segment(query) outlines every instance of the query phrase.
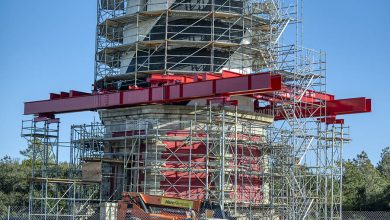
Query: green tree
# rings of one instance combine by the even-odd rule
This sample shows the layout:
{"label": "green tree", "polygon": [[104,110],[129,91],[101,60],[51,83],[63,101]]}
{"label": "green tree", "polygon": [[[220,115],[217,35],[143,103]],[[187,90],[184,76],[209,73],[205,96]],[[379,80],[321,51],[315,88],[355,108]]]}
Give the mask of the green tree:
{"label": "green tree", "polygon": [[381,155],[381,159],[378,164],[378,169],[384,179],[385,178],[387,181],[389,185],[390,183],[389,184],[390,179],[390,147],[387,147],[383,149]]}
{"label": "green tree", "polygon": [[12,159],[8,156],[4,156],[0,161],[0,210],[5,210],[9,206],[24,206],[28,205],[28,196],[29,186],[28,182],[27,177],[30,172],[30,167],[20,164],[18,160]]}
{"label": "green tree", "polygon": [[362,206],[361,201],[362,188],[364,188],[364,177],[362,173],[356,165],[351,160],[347,160],[349,161],[344,162],[344,168],[345,170],[343,178],[343,205],[345,210],[357,210]]}
{"label": "green tree", "polygon": [[[38,140],[34,144],[30,144],[25,150],[20,151],[20,153],[24,158],[22,161],[13,159],[7,155],[0,159],[0,213],[5,212],[8,206],[28,206],[30,185],[29,182],[31,175],[33,157],[35,153],[35,163],[36,175],[39,177],[42,166],[43,166],[41,154],[44,149],[44,145]],[[69,167],[66,162],[62,162],[57,165],[55,163],[54,157],[49,157],[49,172],[59,178],[64,178],[68,177],[68,171]],[[54,190],[49,189],[49,193]]]}
{"label": "green tree", "polygon": [[376,206],[382,210],[390,210],[390,147],[387,147],[383,149],[381,154],[381,158],[378,164],[377,168],[385,182],[385,186],[382,194],[378,197],[378,202],[377,200]]}
{"label": "green tree", "polygon": [[379,198],[382,198],[385,190],[387,186],[386,181],[382,178],[381,174],[374,166],[369,159],[367,154],[364,151],[359,154],[353,160],[349,160],[344,163],[345,172],[344,175],[343,189],[344,201],[344,206],[345,210],[376,210],[381,209],[378,205]]}
{"label": "green tree", "polygon": [[43,155],[48,155],[48,159],[51,163],[52,162],[56,159],[55,158],[53,151],[53,146],[49,144],[45,145],[40,138],[34,138],[28,142],[28,145],[26,149],[22,150],[19,153],[28,161],[32,161],[34,158],[36,163],[40,163],[42,160]]}

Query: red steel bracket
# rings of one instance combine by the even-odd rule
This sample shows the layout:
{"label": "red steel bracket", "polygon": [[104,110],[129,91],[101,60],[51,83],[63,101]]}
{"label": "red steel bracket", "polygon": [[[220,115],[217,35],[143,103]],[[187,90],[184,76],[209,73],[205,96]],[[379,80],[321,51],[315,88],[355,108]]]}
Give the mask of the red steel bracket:
{"label": "red steel bracket", "polygon": [[344,119],[337,119],[336,116],[329,116],[327,117],[319,118],[318,120],[323,123],[328,124],[344,124]]}

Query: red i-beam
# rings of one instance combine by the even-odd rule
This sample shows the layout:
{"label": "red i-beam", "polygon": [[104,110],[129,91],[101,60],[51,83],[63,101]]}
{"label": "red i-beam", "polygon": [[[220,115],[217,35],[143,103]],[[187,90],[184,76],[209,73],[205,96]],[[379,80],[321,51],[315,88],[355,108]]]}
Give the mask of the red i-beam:
{"label": "red i-beam", "polygon": [[[269,73],[262,73],[247,75],[236,73],[229,71],[223,71],[221,75],[209,74],[200,74],[192,77],[188,76],[182,76],[154,74],[148,79],[152,86],[148,88],[138,88],[122,91],[105,92],[95,93],[85,93],[72,90],[69,92],[62,92],[59,94],[50,93],[50,99],[40,101],[26,102],[24,106],[24,114],[28,115],[33,114],[39,116],[52,117],[56,114],[83,111],[105,109],[120,108],[139,105],[172,103],[203,98],[224,97],[228,97],[234,95],[244,95],[276,103],[284,99],[288,98],[290,88],[282,85],[282,79],[281,75],[272,75]],[[371,100],[363,97],[346,99],[335,100],[334,95],[308,90],[298,99],[302,100],[297,104],[302,106],[296,114],[297,117],[322,117],[326,114],[327,118],[321,118],[320,121],[331,124],[338,123],[343,123],[343,120],[335,119],[337,115],[371,112]],[[283,120],[285,117],[281,111],[273,109],[275,120]],[[326,113],[315,107],[321,101],[326,101]],[[277,95],[274,95],[276,91],[278,91]],[[157,86],[161,84],[165,84],[162,86]]]}
{"label": "red i-beam", "polygon": [[51,94],[49,100],[26,102],[24,107],[24,114],[46,115],[91,110],[118,108],[146,104],[156,104],[171,103],[196,99],[203,98],[209,98],[222,96],[241,95],[245,95],[266,92],[277,91],[281,89],[281,75],[272,75],[268,73],[259,73],[261,74],[243,75],[216,79],[193,81],[189,83],[180,83],[168,85],[122,91],[111,92],[90,94],[72,91],[68,93],[64,92],[60,94]]}
{"label": "red i-beam", "polygon": [[[298,107],[296,109],[295,116],[299,118],[317,117],[321,117],[326,116],[326,118],[321,119],[321,121],[330,124],[341,124],[345,121],[336,119],[337,114],[338,115],[364,113],[371,112],[371,100],[364,97],[357,98],[352,98],[346,99],[332,100],[326,101],[324,106],[318,102],[310,103],[297,103]],[[274,114],[274,120],[283,120],[288,117],[294,117],[291,115],[286,115],[286,112],[281,109],[277,108],[273,110]],[[268,110],[273,109],[270,107],[266,107],[259,110]]]}

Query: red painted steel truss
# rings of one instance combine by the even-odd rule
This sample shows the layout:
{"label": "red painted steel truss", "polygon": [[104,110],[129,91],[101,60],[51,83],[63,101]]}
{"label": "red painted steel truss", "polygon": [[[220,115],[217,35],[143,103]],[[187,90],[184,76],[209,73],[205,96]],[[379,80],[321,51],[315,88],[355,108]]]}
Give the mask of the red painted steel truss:
{"label": "red painted steel truss", "polygon": [[[282,111],[271,106],[290,96],[291,92],[289,87],[282,85],[282,76],[268,73],[262,73],[247,75],[243,75],[229,71],[223,71],[221,75],[211,74],[203,74],[192,76],[185,76],[153,74],[147,80],[151,83],[151,87],[147,88],[136,88],[132,87],[128,90],[90,93],[81,92],[72,90],[69,92],[62,92],[59,94],[50,93],[50,99],[40,101],[26,102],[24,106],[24,114],[28,115],[32,114],[42,117],[52,117],[56,114],[64,113],[103,109],[119,108],[147,104],[157,104],[172,103],[202,98],[227,97],[234,95],[243,95],[253,97],[259,100],[267,101],[271,104],[267,107],[258,108],[257,110],[272,110],[276,120],[282,120],[289,116],[283,115]],[[343,123],[344,121],[336,118],[337,115],[371,112],[371,100],[363,97],[346,99],[335,100],[334,95],[308,90],[301,96],[297,98],[300,111],[296,113],[295,117],[320,117],[321,122],[333,124],[336,123]],[[326,102],[326,112],[318,108],[318,102]]]}

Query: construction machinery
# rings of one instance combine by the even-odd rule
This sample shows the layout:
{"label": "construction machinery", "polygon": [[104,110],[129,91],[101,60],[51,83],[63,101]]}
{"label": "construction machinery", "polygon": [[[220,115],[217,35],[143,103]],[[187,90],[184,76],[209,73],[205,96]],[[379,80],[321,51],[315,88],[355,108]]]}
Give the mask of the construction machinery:
{"label": "construction machinery", "polygon": [[225,213],[221,210],[219,206],[214,205],[206,201],[198,200],[191,200],[162,196],[157,196],[131,192],[122,192],[122,199],[118,203],[117,220],[134,219],[143,219],[147,220],[151,219],[174,220],[186,220],[209,219],[217,219],[214,217],[223,217],[221,218],[226,219]]}

